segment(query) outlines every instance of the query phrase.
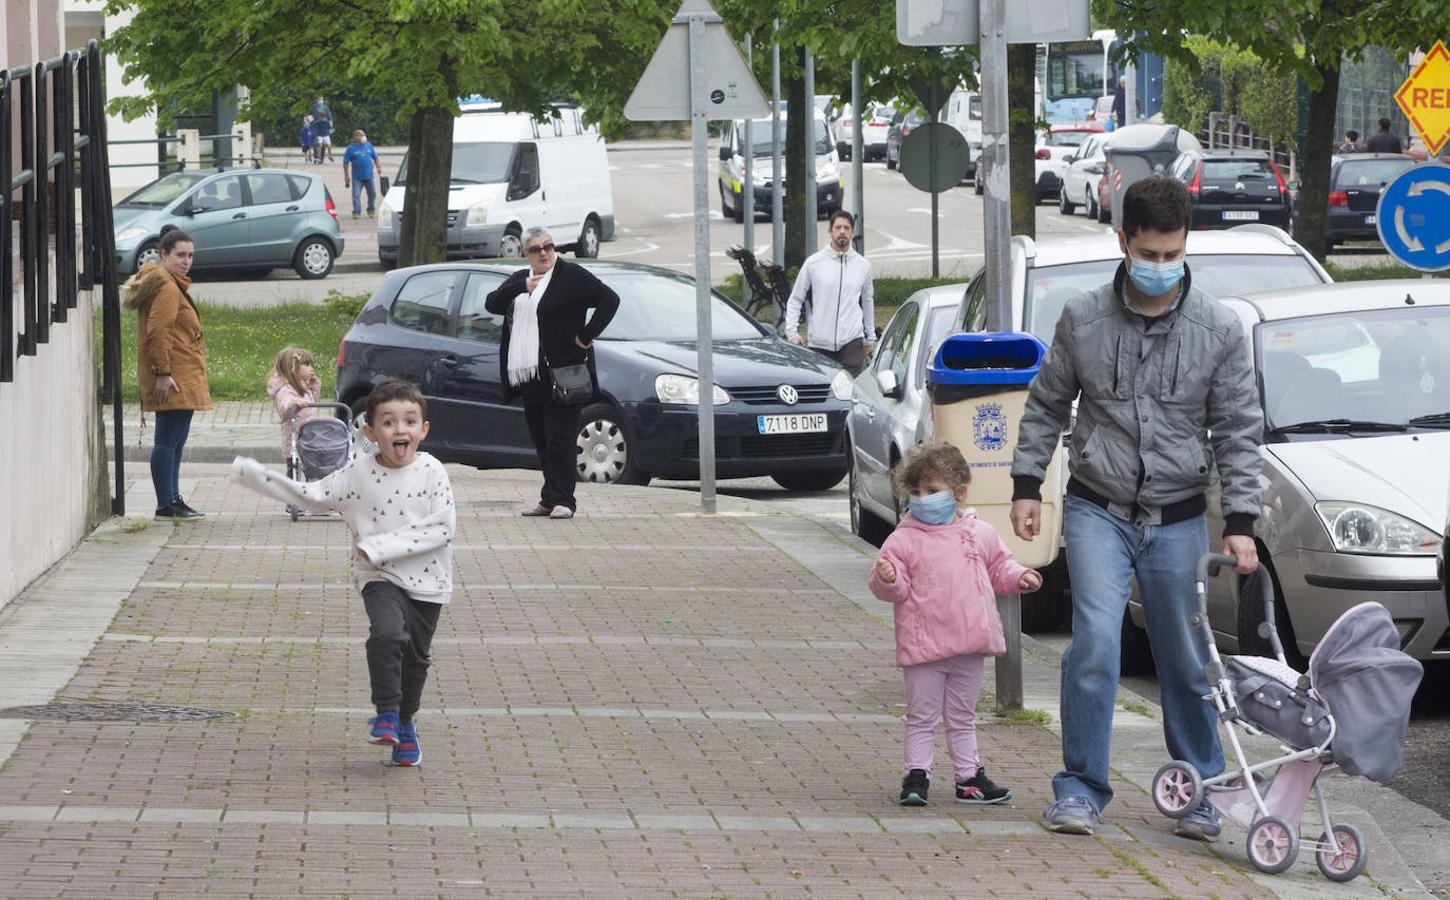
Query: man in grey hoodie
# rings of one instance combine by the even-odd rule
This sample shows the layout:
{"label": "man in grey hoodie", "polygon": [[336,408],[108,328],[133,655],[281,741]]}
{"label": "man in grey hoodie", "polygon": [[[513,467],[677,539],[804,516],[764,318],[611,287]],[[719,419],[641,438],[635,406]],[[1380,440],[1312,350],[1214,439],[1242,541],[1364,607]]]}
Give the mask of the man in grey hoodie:
{"label": "man in grey hoodie", "polygon": [[[1110,736],[1119,671],[1121,628],[1132,577],[1136,576],[1161,687],[1165,737],[1171,757],[1191,763],[1205,779],[1224,771],[1216,712],[1205,702],[1207,649],[1190,620],[1196,610],[1194,564],[1209,548],[1205,517],[1210,465],[1217,465],[1225,525],[1221,552],[1236,557],[1236,571],[1248,575],[1258,564],[1253,528],[1259,505],[1263,419],[1242,326],[1234,313],[1193,287],[1184,256],[1191,213],[1186,189],[1175,179],[1154,176],[1132,185],[1124,195],[1120,245],[1125,257],[1111,284],[1069,300],[1056,326],[1053,344],[1029,390],[1013,462],[1014,496],[1011,518],[1015,534],[1031,541],[1041,529],[1041,480],[1077,404],[1068,457],[1071,476],[1064,504],[1066,552],[1073,602],[1073,640],[1063,655],[1061,709],[1064,769],[1053,778],[1055,801],[1044,814],[1051,829],[1089,834],[1114,793],[1109,781]],[[1218,812],[1206,801],[1176,825],[1176,834],[1210,840],[1220,832]]]}
{"label": "man in grey hoodie", "polygon": [[[860,374],[876,340],[872,273],[869,262],[853,249],[854,219],[850,212],[838,210],[831,215],[829,223],[830,245],[804,260],[788,300],[783,332],[792,343],[806,346],[836,361],[854,377]],[[803,305],[809,293],[811,306],[806,339],[800,337],[798,330]]]}

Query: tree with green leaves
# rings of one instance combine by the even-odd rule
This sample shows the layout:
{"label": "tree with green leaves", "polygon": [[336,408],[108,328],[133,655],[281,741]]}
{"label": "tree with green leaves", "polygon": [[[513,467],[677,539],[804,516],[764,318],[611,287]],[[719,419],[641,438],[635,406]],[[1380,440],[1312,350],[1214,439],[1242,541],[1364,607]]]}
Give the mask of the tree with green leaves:
{"label": "tree with green leaves", "polygon": [[1171,0],[1094,0],[1094,13],[1122,35],[1132,35],[1126,53],[1152,52],[1193,64],[1184,34],[1191,34],[1252,50],[1272,72],[1302,77],[1309,91],[1294,237],[1321,260],[1325,255],[1330,163],[1335,144],[1334,126],[1341,61],[1346,58],[1358,60],[1370,46],[1384,47],[1402,58],[1450,31],[1450,7],[1441,0],[1216,0],[1212,2],[1182,3]]}

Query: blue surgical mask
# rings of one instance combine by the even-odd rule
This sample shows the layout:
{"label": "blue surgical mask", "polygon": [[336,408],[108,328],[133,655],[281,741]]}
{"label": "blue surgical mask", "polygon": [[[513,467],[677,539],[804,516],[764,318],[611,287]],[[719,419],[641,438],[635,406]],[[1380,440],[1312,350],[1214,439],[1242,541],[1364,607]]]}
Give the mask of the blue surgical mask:
{"label": "blue surgical mask", "polygon": [[953,493],[947,489],[920,497],[912,496],[907,498],[908,509],[914,517],[926,524],[933,525],[942,525],[952,521],[957,512],[957,502]]}
{"label": "blue surgical mask", "polygon": [[1129,256],[1129,275],[1134,285],[1146,296],[1155,297],[1165,295],[1174,289],[1183,279],[1185,268],[1183,259],[1168,262],[1156,263]]}

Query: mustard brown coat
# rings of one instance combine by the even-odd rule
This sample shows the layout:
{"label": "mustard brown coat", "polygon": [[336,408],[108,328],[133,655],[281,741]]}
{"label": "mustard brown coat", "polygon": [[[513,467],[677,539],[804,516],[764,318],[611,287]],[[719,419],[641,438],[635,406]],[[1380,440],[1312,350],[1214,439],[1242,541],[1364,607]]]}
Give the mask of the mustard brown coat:
{"label": "mustard brown coat", "polygon": [[[137,345],[137,373],[142,409],[148,411],[188,410],[203,411],[213,409],[206,373],[206,348],[199,313],[188,292],[190,279],[172,274],[153,262],[142,267],[124,286],[124,307],[138,312]],[[168,374],[175,380],[179,389],[172,392],[165,403],[158,403],[155,396],[156,378]]]}

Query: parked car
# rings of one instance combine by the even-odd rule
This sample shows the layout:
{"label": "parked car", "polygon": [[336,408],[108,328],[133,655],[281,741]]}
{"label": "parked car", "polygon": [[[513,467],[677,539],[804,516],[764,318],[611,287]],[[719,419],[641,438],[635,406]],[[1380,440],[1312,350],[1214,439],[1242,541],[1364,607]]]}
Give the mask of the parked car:
{"label": "parked car", "polygon": [[1328,247],[1350,240],[1366,240],[1379,241],[1376,213],[1381,192],[1386,185],[1418,162],[1408,154],[1380,154],[1356,153],[1333,156],[1331,162],[1329,204],[1326,234]]}
{"label": "parked car", "polygon": [[877,105],[871,109],[864,123],[862,132],[863,152],[863,159],[867,161],[885,159],[887,155],[888,134],[896,112],[894,108],[888,105]]}
{"label": "parked car", "polygon": [[1169,168],[1169,173],[1186,185],[1192,209],[1192,226],[1195,230],[1228,228],[1244,222],[1261,222],[1287,229],[1290,223],[1290,194],[1284,178],[1266,151],[1239,149],[1205,149],[1182,153]]}
{"label": "parked car", "polygon": [[1088,136],[1078,148],[1063,159],[1065,166],[1062,176],[1062,186],[1059,192],[1059,211],[1070,216],[1079,205],[1083,206],[1088,217],[1098,219],[1099,207],[1098,192],[1105,168],[1106,155],[1105,151],[1112,138],[1109,133],[1096,133]]}
{"label": "parked car", "polygon": [[[1261,388],[1266,427],[1262,500],[1257,529],[1260,560],[1274,590],[1280,634],[1287,651],[1306,657],[1339,615],[1361,602],[1375,601],[1391,611],[1404,651],[1421,660],[1450,660],[1450,616],[1435,561],[1447,517],[1450,441],[1450,286],[1438,281],[1340,283],[1223,300],[1239,315]],[[1247,592],[1244,581],[1231,571],[1222,571],[1209,584],[1209,619],[1221,647],[1260,656],[1268,644],[1257,634],[1262,617],[1257,584]],[[1208,503],[1211,534],[1222,526],[1215,497]]]}
{"label": "parked car", "polygon": [[[722,214],[740,223],[744,220],[743,196],[745,131],[745,119],[728,122],[720,140],[718,181]],[[818,111],[814,116],[813,146],[815,154],[814,166],[817,192],[817,214],[824,217],[843,205],[843,176],[837,155],[835,138],[828,122]],[[768,117],[751,121],[753,203],[756,214],[768,214],[771,207],[772,173],[771,169],[772,119]],[[780,118],[780,141],[783,155],[787,130],[787,114],[783,112]]]}
{"label": "parked car", "polygon": [[1035,152],[1037,197],[1038,202],[1058,195],[1062,186],[1063,175],[1067,166],[1067,157],[1075,155],[1083,143],[1091,137],[1102,132],[1101,127],[1072,124],[1052,125],[1048,132],[1039,136]]}
{"label": "parked car", "polygon": [[[536,118],[530,114],[505,112],[498,102],[472,98],[462,103],[462,112],[452,124],[452,152],[447,219],[447,257],[453,259],[523,256],[522,236],[527,228],[541,224],[555,234],[561,250],[571,249],[578,258],[596,258],[601,243],[615,239],[615,220],[607,150],[596,125],[586,125],[579,106],[557,106],[557,118]],[[397,264],[407,193],[406,155],[377,212],[378,259],[385,267]]]}
{"label": "parked car", "polygon": [[888,130],[885,156],[888,169],[896,169],[899,164],[902,143],[912,130],[930,120],[922,110],[914,108],[906,112],[899,110],[895,111]]}
{"label": "parked car", "polygon": [[291,169],[234,169],[181,171],[159,178],[122,199],[113,210],[117,270],[128,275],[146,263],[159,261],[159,236],[162,226],[173,223],[194,237],[196,245],[193,271],[239,269],[259,278],[274,268],[290,266],[304,279],[326,278],[345,245],[333,200],[321,176]]}
{"label": "parked car", "polygon": [[[419,384],[428,400],[431,428],[423,447],[442,460],[486,468],[538,466],[520,403],[503,404],[499,360],[502,320],[485,311],[485,297],[518,267],[507,263],[454,263],[401,268],[386,275],[340,343],[336,397],[359,413],[372,386],[388,377],[402,377]],[[619,311],[594,346],[600,394],[581,411],[577,449],[580,480],[645,484],[653,477],[697,478],[699,469],[694,280],[669,270],[622,263],[588,263],[590,269],[621,296]],[[777,337],[717,293],[713,301],[717,475],[723,478],[769,476],[789,490],[825,490],[846,476],[846,419],[851,392],[851,377],[825,357]]]}

